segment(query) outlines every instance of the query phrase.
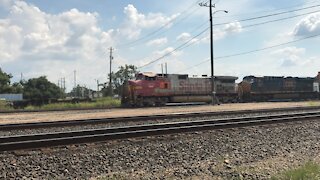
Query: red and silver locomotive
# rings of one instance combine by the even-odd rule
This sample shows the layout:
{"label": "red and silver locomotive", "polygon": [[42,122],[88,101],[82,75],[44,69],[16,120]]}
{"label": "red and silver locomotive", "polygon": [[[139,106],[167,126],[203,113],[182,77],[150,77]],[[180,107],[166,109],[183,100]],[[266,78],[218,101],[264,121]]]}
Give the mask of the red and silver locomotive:
{"label": "red and silver locomotive", "polygon": [[[167,103],[196,102],[211,102],[211,79],[205,76],[201,77],[190,77],[186,74],[157,74],[148,72],[146,73],[140,73],[136,75],[136,80],[130,80],[124,84],[122,99],[122,105],[127,106],[161,106]],[[214,82],[216,96],[220,102],[233,102],[237,101],[237,96],[235,80],[239,78],[231,76],[215,76]]]}

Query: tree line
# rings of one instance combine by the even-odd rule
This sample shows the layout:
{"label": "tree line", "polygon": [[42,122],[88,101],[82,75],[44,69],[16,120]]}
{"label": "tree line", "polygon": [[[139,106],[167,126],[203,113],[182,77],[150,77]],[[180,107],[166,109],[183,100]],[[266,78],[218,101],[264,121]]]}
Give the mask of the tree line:
{"label": "tree line", "polygon": [[[59,87],[55,84],[49,81],[45,76],[41,76],[37,78],[33,78],[26,80],[21,80],[20,82],[16,82],[12,83],[10,78],[14,77],[9,73],[4,72],[0,67],[0,94],[19,94],[19,93],[23,94],[24,99],[27,100],[47,101],[51,99],[58,99],[65,98],[66,96],[65,92]],[[120,66],[116,72],[112,72],[111,76],[112,78],[112,84],[110,85],[106,83],[103,84],[103,89],[102,87],[101,91],[105,97],[110,95],[110,87],[113,95],[116,94],[121,95],[121,91],[123,83],[128,80],[134,78],[136,73],[138,73],[136,66],[132,65],[126,65],[124,66]],[[78,85],[72,89],[68,94],[71,96],[78,96],[81,94],[88,94],[88,92],[93,91],[88,88]],[[107,76],[110,78],[110,75]]]}
{"label": "tree line", "polygon": [[25,100],[33,100],[46,101],[50,99],[54,99],[63,98],[64,94],[62,90],[56,85],[47,80],[46,76],[41,76],[37,78],[32,78],[26,81],[21,80],[20,82],[11,83],[11,79],[13,76],[9,73],[4,72],[0,67],[0,94],[10,94],[15,93],[13,94],[22,93]]}

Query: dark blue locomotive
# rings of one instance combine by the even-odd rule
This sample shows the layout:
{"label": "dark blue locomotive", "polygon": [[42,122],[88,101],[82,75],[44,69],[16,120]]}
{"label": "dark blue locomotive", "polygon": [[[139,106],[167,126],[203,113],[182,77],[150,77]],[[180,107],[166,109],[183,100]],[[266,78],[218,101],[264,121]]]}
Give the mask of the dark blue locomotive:
{"label": "dark blue locomotive", "polygon": [[238,89],[239,97],[242,101],[246,102],[255,101],[294,101],[315,99],[319,99],[319,81],[318,76],[314,78],[312,77],[304,77],[306,78],[298,77],[269,76],[258,77],[252,76],[245,76],[240,84],[239,82]]}

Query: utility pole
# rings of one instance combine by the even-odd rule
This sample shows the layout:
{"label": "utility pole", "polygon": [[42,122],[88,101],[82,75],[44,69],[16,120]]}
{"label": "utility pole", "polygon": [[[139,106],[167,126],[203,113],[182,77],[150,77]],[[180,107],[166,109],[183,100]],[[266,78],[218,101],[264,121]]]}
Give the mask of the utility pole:
{"label": "utility pole", "polygon": [[63,92],[65,93],[66,88],[65,83],[66,83],[65,80],[65,76],[63,79]]}
{"label": "utility pole", "polygon": [[110,67],[109,82],[109,89],[110,95],[111,97],[113,93],[112,92],[112,59],[113,61],[112,51],[114,50],[111,46],[109,50],[110,50]]}
{"label": "utility pole", "polygon": [[76,70],[74,70],[74,88],[76,88]]}
{"label": "utility pole", "polygon": [[165,62],[165,73],[167,76],[167,62]]}
{"label": "utility pole", "polygon": [[75,97],[78,96],[78,92],[77,94],[78,91],[76,87],[76,70],[74,70],[74,95]]}
{"label": "utility pole", "polygon": [[99,80],[98,79],[96,80],[97,84],[97,96],[99,99]]}
{"label": "utility pole", "polygon": [[99,80],[96,80],[97,84],[97,93],[99,90]]}
{"label": "utility pole", "polygon": [[212,0],[209,0],[209,5],[206,3],[199,3],[199,5],[205,7],[209,7],[209,11],[210,25],[210,50],[211,68],[211,90],[212,102],[211,100],[212,105],[215,105],[216,103],[216,98],[215,85],[214,68],[214,61],[213,44],[213,15],[218,12],[221,11],[228,13],[228,11],[224,10],[218,10],[212,13],[212,7],[216,8],[215,7],[215,4],[212,4]]}
{"label": "utility pole", "polygon": [[58,82],[58,85],[61,90],[65,93],[65,78],[63,77],[62,76]]}
{"label": "utility pole", "polygon": [[163,65],[161,62],[161,68],[162,78],[164,76]]}

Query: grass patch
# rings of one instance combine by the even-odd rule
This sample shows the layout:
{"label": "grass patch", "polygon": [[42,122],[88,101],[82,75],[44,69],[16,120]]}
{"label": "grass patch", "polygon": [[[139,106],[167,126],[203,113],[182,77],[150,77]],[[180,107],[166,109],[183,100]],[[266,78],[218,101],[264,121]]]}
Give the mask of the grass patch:
{"label": "grass patch", "polygon": [[114,99],[110,97],[106,97],[97,99],[93,102],[89,102],[71,103],[56,103],[48,104],[38,107],[40,106],[28,106],[24,109],[27,110],[45,110],[64,109],[72,109],[91,108],[109,108],[120,107],[121,103],[119,99]]}
{"label": "grass patch", "polygon": [[2,100],[0,100],[0,110],[5,111],[9,110],[13,110],[12,106],[11,108],[10,105],[6,102],[8,101]]}
{"label": "grass patch", "polygon": [[320,165],[313,162],[307,162],[306,164],[298,168],[290,170],[287,171],[279,174],[271,178],[273,180],[319,180],[320,178]]}
{"label": "grass patch", "polygon": [[307,106],[319,106],[320,104],[319,102],[315,101],[310,101],[306,103],[309,105]]}

